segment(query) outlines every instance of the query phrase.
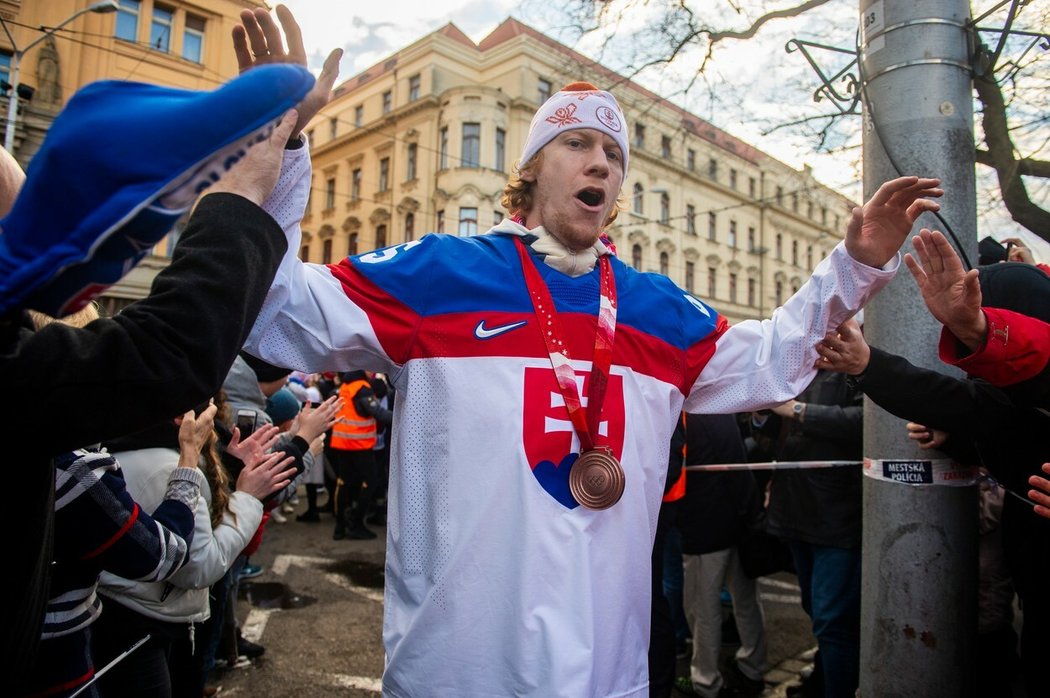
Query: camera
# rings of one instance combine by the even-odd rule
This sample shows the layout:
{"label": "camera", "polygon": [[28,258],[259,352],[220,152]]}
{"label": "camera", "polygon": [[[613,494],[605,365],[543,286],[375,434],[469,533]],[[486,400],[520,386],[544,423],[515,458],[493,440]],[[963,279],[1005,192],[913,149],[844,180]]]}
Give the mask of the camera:
{"label": "camera", "polygon": [[239,431],[241,441],[252,435],[256,427],[257,419],[257,413],[253,410],[245,409],[241,409],[237,411],[236,420],[236,426]]}

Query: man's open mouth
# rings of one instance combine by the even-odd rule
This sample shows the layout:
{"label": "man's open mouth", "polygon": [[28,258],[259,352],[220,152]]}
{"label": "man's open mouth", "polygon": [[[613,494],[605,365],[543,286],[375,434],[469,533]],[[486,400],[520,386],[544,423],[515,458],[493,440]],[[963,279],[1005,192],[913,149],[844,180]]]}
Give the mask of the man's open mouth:
{"label": "man's open mouth", "polygon": [[576,199],[577,198],[586,205],[592,207],[601,205],[604,201],[605,195],[603,191],[597,188],[587,188],[580,191],[576,194]]}

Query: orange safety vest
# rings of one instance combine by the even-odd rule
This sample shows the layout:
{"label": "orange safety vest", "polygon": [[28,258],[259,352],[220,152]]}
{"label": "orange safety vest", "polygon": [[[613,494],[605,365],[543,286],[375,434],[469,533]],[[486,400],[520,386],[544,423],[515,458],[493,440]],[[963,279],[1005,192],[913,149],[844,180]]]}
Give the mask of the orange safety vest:
{"label": "orange safety vest", "polygon": [[[683,468],[677,481],[667,492],[662,499],[663,502],[673,502],[684,498],[686,491],[686,479],[687,473],[683,464]],[[686,444],[683,444],[681,454],[684,464],[686,453]],[[683,427],[686,423],[684,411],[681,416]]]}
{"label": "orange safety vest", "polygon": [[375,446],[377,439],[377,431],[376,420],[372,417],[360,415],[355,407],[353,397],[361,388],[370,386],[369,381],[361,379],[342,385],[339,390],[339,394],[343,401],[343,405],[337,415],[337,420],[333,428],[330,445],[332,449],[343,450],[370,450]]}

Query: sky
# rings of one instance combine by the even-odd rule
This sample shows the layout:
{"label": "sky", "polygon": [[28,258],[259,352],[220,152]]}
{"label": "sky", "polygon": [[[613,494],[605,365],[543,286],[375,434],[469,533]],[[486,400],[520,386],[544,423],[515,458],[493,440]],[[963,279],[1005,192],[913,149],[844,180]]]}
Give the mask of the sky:
{"label": "sky", "polygon": [[[808,97],[819,82],[799,53],[788,55],[783,48],[790,38],[804,38],[832,45],[853,47],[853,30],[839,36],[829,35],[827,28],[835,23],[791,20],[770,23],[751,41],[723,42],[705,79],[681,94],[690,76],[673,67],[637,77],[636,81],[678,103],[690,111],[795,168],[812,167],[818,180],[858,202],[862,199],[859,166],[859,132],[854,128],[852,137],[835,133],[831,141],[847,148],[838,154],[817,153],[815,137],[780,130],[769,132],[773,125],[783,120],[787,109],[783,99],[785,72],[773,76],[758,55],[786,67],[798,98],[792,101],[790,116],[796,118],[828,109],[830,103],[813,104]],[[612,68],[624,72],[615,62],[626,61],[633,42],[622,42],[604,56],[593,38],[575,36],[547,0],[382,0],[375,2],[338,0],[284,0],[301,25],[312,71],[318,72],[325,56],[333,48],[342,47],[345,53],[340,66],[340,80],[350,78],[407,45],[451,22],[477,43],[510,15]],[[979,228],[993,230],[996,238],[1019,236],[1026,240],[1040,261],[1050,261],[1050,245],[1008,220],[1003,212],[983,215]],[[855,26],[856,0],[836,0],[821,10],[839,18],[846,27]],[[620,27],[622,36],[645,23],[648,18],[636,14]],[[682,66],[698,66],[699,55],[684,55]],[[823,66],[827,72],[835,72],[831,62]],[[982,184],[994,192],[994,182]]]}

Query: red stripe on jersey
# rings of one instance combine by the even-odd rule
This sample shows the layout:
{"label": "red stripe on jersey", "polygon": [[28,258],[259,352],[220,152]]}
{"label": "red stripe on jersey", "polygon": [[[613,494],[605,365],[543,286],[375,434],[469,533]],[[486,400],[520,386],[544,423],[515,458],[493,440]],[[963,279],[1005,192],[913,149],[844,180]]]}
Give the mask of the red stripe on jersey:
{"label": "red stripe on jersey", "polygon": [[419,328],[420,316],[405,304],[386,292],[344,259],[341,263],[328,265],[329,270],[340,283],[348,299],[366,313],[377,338],[385,353],[397,363],[403,363],[410,358],[408,354]]}

